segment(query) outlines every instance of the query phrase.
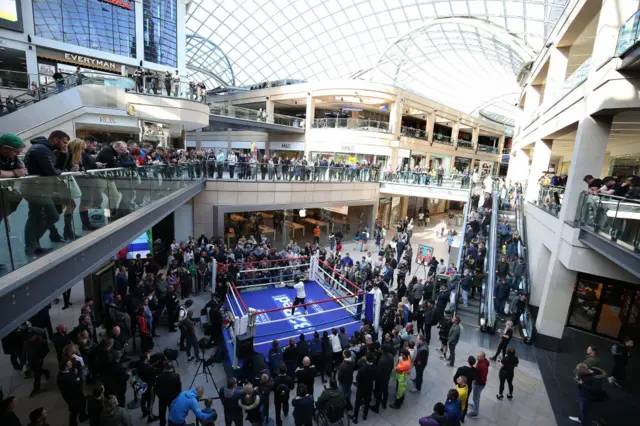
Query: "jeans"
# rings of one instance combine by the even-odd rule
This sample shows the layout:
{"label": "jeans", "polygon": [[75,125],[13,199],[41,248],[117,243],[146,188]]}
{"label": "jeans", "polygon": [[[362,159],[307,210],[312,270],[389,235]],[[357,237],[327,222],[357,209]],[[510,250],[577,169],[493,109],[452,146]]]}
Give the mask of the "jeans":
{"label": "jeans", "polygon": [[234,173],[235,165],[229,165],[229,170],[230,178],[233,179],[234,175]]}
{"label": "jeans", "polygon": [[455,352],[456,344],[449,343],[448,345],[449,349],[449,354],[448,364],[454,365],[455,363]]}
{"label": "jeans", "polygon": [[579,415],[578,417],[582,426],[590,426],[591,424],[588,414],[589,406],[589,400],[579,395]]}
{"label": "jeans", "polygon": [[46,231],[59,220],[59,215],[52,197],[44,195],[25,196],[29,208],[27,220],[25,224],[25,243],[27,250],[32,250],[40,247],[39,241]]}
{"label": "jeans", "polygon": [[339,387],[340,389],[343,393],[347,407],[351,407],[351,401],[350,403],[351,393],[351,383],[339,383]]}
{"label": "jeans", "polygon": [[468,304],[469,292],[468,290],[461,290],[463,301],[463,306],[466,308],[468,308]]}
{"label": "jeans", "polygon": [[223,175],[223,164],[221,163],[219,164],[217,164],[217,171],[218,179],[222,179]]}
{"label": "jeans", "polygon": [[418,391],[420,392],[423,381],[423,374],[426,367],[426,363],[421,365],[416,365],[415,368],[416,375],[415,382],[415,386]]}
{"label": "jeans", "polygon": [[480,400],[481,394],[485,387],[485,385],[480,385],[474,384],[473,389],[472,398],[473,396],[473,410],[470,414],[470,416],[476,416],[479,414]]}
{"label": "jeans", "polygon": [[56,82],[57,92],[60,93],[64,90],[64,82]]}

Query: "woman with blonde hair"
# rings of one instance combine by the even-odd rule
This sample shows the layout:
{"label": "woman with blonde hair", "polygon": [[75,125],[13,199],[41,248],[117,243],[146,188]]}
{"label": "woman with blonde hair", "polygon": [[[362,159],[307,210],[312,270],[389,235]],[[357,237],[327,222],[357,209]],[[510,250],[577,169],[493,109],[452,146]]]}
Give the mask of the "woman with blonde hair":
{"label": "woman with blonde hair", "polygon": [[[69,192],[69,197],[65,200],[64,221],[64,226],[63,237],[68,240],[74,240],[77,238],[73,223],[73,213],[76,207],[76,199],[82,198],[82,193],[76,179],[71,175],[67,181],[67,185]],[[86,169],[82,162],[82,153],[86,148],[86,144],[83,139],[76,138],[68,143],[68,159],[64,170],[72,172],[84,172]]]}

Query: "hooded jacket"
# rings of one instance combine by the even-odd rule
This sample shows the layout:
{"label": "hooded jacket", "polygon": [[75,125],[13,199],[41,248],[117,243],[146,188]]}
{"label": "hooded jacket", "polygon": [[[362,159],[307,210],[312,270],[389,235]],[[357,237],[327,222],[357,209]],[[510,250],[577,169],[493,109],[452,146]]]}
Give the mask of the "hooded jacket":
{"label": "hooded jacket", "polygon": [[429,416],[420,418],[419,421],[420,426],[448,426],[448,421],[446,415],[439,415],[434,413]]}
{"label": "hooded jacket", "polygon": [[232,389],[225,386],[220,388],[219,392],[224,410],[225,417],[232,418],[240,413],[240,408],[238,404],[239,399],[242,398],[243,394],[242,388],[236,387]]}
{"label": "hooded jacket", "polygon": [[460,399],[456,399],[455,401],[449,401],[449,400],[445,402],[446,417],[449,423],[448,424],[452,426],[460,426],[460,419],[462,412],[462,405]]}
{"label": "hooded jacket", "polygon": [[30,141],[32,145],[25,155],[24,163],[31,175],[52,176],[56,176],[61,174],[67,161],[68,153],[60,153],[56,154],[55,148],[49,142],[45,137],[41,136],[33,139]]}
{"label": "hooded jacket", "polygon": [[116,406],[114,407],[105,407],[100,415],[100,426],[130,426],[132,425],[130,417],[126,411],[122,407]]}
{"label": "hooded jacket", "polygon": [[337,388],[330,388],[324,390],[316,402],[316,409],[322,409],[325,407],[341,407],[344,403],[344,396],[341,390]]}
{"label": "hooded jacket", "polygon": [[197,393],[196,389],[192,389],[181,392],[171,404],[169,411],[168,420],[176,424],[180,424],[184,423],[189,411],[192,411],[198,420],[203,420],[211,419],[212,415],[203,413],[199,407],[197,399]]}

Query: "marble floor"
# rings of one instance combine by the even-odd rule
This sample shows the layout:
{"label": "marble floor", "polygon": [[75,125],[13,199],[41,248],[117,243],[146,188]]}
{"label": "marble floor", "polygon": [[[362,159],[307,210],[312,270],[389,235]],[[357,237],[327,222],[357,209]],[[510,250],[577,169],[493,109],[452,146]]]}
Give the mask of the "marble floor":
{"label": "marble floor", "polygon": [[[482,395],[479,419],[467,419],[466,423],[479,425],[522,426],[530,425],[543,426],[556,424],[551,404],[541,375],[536,356],[531,347],[518,340],[512,343],[520,359],[520,365],[516,370],[514,382],[514,399],[498,401],[495,396],[498,388],[498,368],[491,366],[487,386]],[[417,425],[419,418],[430,414],[435,402],[444,402],[448,390],[452,388],[455,368],[447,367],[439,358],[438,341],[435,337],[431,343],[428,365],[425,371],[422,393],[407,393],[403,407],[399,410],[381,410],[380,414],[370,413],[368,421],[359,423],[369,425]],[[53,347],[44,365],[52,371],[52,379],[43,385],[43,392],[32,399],[28,397],[32,387],[32,380],[23,379],[21,373],[12,369],[7,355],[0,358],[0,384],[6,396],[13,395],[17,397],[17,413],[23,424],[28,424],[28,412],[43,405],[49,412],[49,425],[62,426],[67,424],[66,405],[57,390],[54,378],[57,371]],[[467,357],[482,349],[491,357],[498,343],[499,338],[481,332],[470,326],[464,326],[457,350],[456,367],[464,365]],[[71,309],[61,310],[61,305],[54,305],[50,312],[53,325],[64,323],[72,327],[76,322],[84,296],[82,282],[72,289],[71,300],[74,304]],[[434,247],[435,256],[448,260],[445,238],[435,238],[436,217],[428,227],[415,228],[411,244],[424,244]],[[183,389],[187,388],[193,379],[199,364],[187,361],[186,353],[181,352],[176,369],[182,378]],[[156,350],[177,346],[178,333],[169,333],[162,326],[158,331],[161,336],[156,341]],[[226,378],[223,368],[216,364],[212,369],[213,378],[218,386],[225,384]],[[194,384],[205,386],[205,395],[216,396],[213,384],[200,375]],[[146,424],[139,409],[130,410],[133,425]],[[194,299],[196,302],[192,309],[197,313],[206,302],[206,294]],[[323,385],[316,379],[314,395],[319,396]],[[345,251],[356,252],[354,241],[345,244]],[[222,417],[222,409],[219,401],[214,401],[214,407]],[[293,418],[291,414],[284,420],[286,425],[293,425]],[[390,399],[395,394],[395,388],[390,382]],[[422,276],[423,270],[413,270],[414,275]],[[274,418],[273,398],[271,398],[271,417]],[[129,389],[128,402],[134,396]]]}

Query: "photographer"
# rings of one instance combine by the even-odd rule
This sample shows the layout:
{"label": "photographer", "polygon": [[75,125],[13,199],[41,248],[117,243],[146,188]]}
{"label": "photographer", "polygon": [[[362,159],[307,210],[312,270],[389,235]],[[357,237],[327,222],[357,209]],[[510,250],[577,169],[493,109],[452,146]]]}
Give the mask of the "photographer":
{"label": "photographer", "polygon": [[198,401],[204,394],[204,388],[200,386],[195,389],[191,389],[181,392],[174,400],[170,407],[168,419],[169,423],[169,426],[186,426],[186,418],[191,410],[197,419],[202,421],[212,419],[215,421],[216,416],[215,413],[209,414],[204,413],[199,409]]}

